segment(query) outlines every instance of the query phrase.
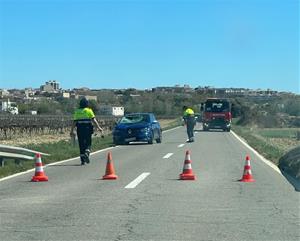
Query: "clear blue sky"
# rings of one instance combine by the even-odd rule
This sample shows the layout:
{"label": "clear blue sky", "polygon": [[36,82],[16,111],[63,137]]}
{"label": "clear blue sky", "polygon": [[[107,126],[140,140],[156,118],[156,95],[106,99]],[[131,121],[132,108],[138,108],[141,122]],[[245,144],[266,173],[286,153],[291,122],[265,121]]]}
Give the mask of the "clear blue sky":
{"label": "clear blue sky", "polygon": [[161,86],[170,86],[188,84],[193,87],[202,86],[257,88],[278,90],[299,93],[299,0],[146,0],[118,1],[112,0],[0,0],[0,88],[11,88],[38,87],[48,80],[57,80],[63,89],[80,87],[101,88],[131,88],[143,89]]}

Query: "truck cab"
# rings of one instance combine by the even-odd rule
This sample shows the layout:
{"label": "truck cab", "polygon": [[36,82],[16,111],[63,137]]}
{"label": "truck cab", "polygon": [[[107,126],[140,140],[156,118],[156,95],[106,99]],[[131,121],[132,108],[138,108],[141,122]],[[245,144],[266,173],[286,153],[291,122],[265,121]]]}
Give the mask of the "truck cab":
{"label": "truck cab", "polygon": [[230,102],[226,99],[214,98],[210,98],[205,101],[206,102],[201,104],[201,110],[203,113],[202,117],[203,129],[204,131],[208,131],[210,129],[221,129],[225,131],[229,132],[231,128],[231,122],[232,118],[231,111],[231,107]]}

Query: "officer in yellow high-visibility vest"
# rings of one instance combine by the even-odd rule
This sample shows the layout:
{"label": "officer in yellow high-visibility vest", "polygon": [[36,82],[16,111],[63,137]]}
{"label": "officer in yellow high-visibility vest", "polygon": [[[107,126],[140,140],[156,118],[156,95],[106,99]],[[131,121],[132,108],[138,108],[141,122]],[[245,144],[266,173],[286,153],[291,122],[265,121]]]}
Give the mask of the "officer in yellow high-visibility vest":
{"label": "officer in yellow high-visibility vest", "polygon": [[187,128],[188,142],[194,142],[194,131],[195,121],[195,117],[193,109],[186,106],[183,106],[183,112],[184,110],[183,117],[183,118]]}
{"label": "officer in yellow high-visibility vest", "polygon": [[90,162],[89,157],[92,142],[93,126],[94,125],[98,128],[100,132],[103,132],[103,130],[98,123],[95,117],[93,110],[88,107],[88,101],[85,97],[80,100],[80,107],[76,110],[74,114],[73,119],[74,120],[71,128],[70,135],[73,136],[75,135],[74,131],[75,127],[76,127],[79,146],[80,151],[81,165],[83,165]]}

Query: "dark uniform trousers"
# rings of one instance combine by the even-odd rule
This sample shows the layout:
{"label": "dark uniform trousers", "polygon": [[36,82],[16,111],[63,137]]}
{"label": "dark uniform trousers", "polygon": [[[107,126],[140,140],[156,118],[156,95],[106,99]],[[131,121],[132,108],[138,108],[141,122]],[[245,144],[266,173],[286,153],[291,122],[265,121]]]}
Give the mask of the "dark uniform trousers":
{"label": "dark uniform trousers", "polygon": [[84,155],[89,155],[92,142],[92,136],[91,138],[93,131],[93,127],[91,123],[77,123],[77,133],[79,145],[80,152],[80,156],[82,161],[84,160]]}
{"label": "dark uniform trousers", "polygon": [[194,116],[188,116],[186,119],[187,133],[189,140],[192,140],[194,136],[194,132],[195,120]]}

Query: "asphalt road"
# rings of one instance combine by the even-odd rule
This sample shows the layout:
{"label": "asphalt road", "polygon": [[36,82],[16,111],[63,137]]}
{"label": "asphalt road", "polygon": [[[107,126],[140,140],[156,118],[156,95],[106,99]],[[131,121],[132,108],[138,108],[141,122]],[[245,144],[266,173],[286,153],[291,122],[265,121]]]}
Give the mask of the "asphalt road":
{"label": "asphalt road", "polygon": [[[25,174],[9,179],[0,181],[0,240],[107,240],[111,241],[126,240],[155,240],[159,241],[170,240],[204,240],[226,240],[230,241],[257,240],[284,240],[288,241],[300,239],[299,219],[300,215],[300,195],[284,177],[262,161],[258,156],[246,147],[230,133],[218,131],[213,132],[197,132],[195,143],[186,143],[186,134],[183,126],[163,133],[163,142],[159,144],[135,144],[127,146],[119,146],[93,154],[90,165],[79,166],[79,158],[43,168],[50,181],[37,183],[30,182],[33,172]],[[177,179],[183,168],[186,150],[190,150],[193,171],[197,179],[193,181],[181,181]],[[108,151],[111,151],[114,165],[118,179],[111,181],[101,179],[105,172]],[[242,175],[247,153],[251,158],[251,169],[256,182],[252,183],[238,182]],[[135,181],[142,173],[141,180]]]}

